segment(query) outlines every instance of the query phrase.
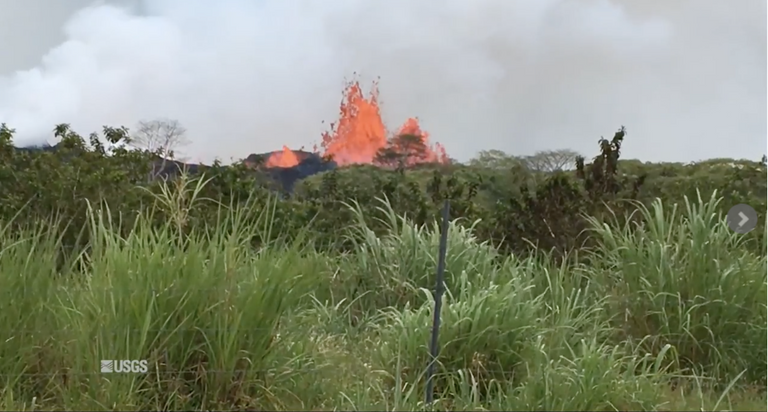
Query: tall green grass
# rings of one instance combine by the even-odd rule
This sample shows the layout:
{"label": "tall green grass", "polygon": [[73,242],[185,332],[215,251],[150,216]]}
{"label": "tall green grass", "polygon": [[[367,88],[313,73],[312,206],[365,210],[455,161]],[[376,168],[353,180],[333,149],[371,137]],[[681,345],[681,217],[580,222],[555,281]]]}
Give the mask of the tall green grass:
{"label": "tall green grass", "polygon": [[[26,230],[0,230],[0,355],[0,407],[4,410],[147,410],[262,409],[423,410],[753,410],[765,406],[766,352],[766,257],[750,254],[714,211],[718,199],[697,200],[678,207],[655,202],[649,209],[638,205],[639,223],[591,221],[598,246],[585,260],[554,263],[545,254],[525,259],[500,255],[491,245],[478,242],[469,226],[451,223],[434,406],[423,404],[433,301],[432,295],[438,242],[437,226],[420,227],[399,216],[383,200],[377,217],[390,225],[387,235],[376,236],[354,203],[349,205],[359,219],[344,232],[355,248],[348,255],[330,256],[317,253],[308,241],[252,246],[258,230],[272,230],[268,208],[260,213],[249,206],[220,208],[218,226],[199,228],[186,227],[182,209],[194,207],[196,188],[183,187],[180,192],[168,193],[158,207],[178,208],[177,217],[158,227],[150,212],[138,216],[129,236],[107,209],[94,207],[89,218],[90,247],[62,269],[56,258],[60,247],[55,222],[43,222]],[[101,359],[148,359],[147,374],[101,374]]]}
{"label": "tall green grass", "polygon": [[675,346],[682,366],[695,373],[702,373],[720,382],[729,381],[744,373],[749,381],[765,381],[767,351],[765,343],[768,323],[766,316],[766,256],[757,257],[747,251],[744,236],[734,233],[716,211],[719,200],[713,196],[710,200],[686,201],[681,210],[675,205],[666,208],[658,199],[649,209],[639,205],[637,210],[643,223],[627,223],[620,227],[599,224],[593,220],[594,233],[601,244],[591,263],[596,267],[595,277],[606,289],[606,294],[611,297],[610,310],[619,315],[612,320],[622,338],[637,342],[652,353],[667,344]]}

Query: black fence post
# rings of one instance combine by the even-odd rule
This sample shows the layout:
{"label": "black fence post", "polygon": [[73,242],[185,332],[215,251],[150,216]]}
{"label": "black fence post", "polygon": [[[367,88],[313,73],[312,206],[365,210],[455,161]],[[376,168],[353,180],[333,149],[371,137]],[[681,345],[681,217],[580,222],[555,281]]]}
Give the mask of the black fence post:
{"label": "black fence post", "polygon": [[450,202],[446,199],[443,206],[439,250],[437,266],[436,283],[434,295],[434,303],[433,322],[430,347],[431,358],[427,370],[426,393],[426,406],[432,405],[433,399],[433,381],[435,364],[437,360],[439,348],[438,339],[440,324],[440,320],[442,305],[442,297],[445,289],[444,280],[445,264],[449,223],[450,207]]}

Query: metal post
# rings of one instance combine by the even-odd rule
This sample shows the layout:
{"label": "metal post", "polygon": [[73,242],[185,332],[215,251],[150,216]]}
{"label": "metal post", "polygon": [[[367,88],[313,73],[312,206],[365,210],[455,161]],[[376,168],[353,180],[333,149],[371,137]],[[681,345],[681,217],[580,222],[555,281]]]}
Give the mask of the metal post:
{"label": "metal post", "polygon": [[439,346],[438,345],[438,339],[440,324],[440,320],[442,305],[442,297],[445,289],[444,280],[445,264],[449,223],[450,205],[449,201],[446,199],[443,206],[442,212],[441,233],[437,266],[436,283],[434,297],[435,302],[433,316],[433,324],[431,338],[430,350],[431,358],[428,366],[426,388],[426,402],[427,406],[431,405],[433,401],[433,383],[434,367],[437,360]]}

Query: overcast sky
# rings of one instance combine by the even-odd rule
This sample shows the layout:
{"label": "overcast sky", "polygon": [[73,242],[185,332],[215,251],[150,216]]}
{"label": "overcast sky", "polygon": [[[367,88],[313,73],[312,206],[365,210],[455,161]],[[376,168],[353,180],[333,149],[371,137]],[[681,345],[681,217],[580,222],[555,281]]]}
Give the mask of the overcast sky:
{"label": "overcast sky", "polygon": [[629,130],[624,157],[646,160],[689,161],[715,157],[759,159],[766,150],[766,2],[762,0],[385,0],[114,0],[94,4],[86,0],[0,0],[0,120],[17,129],[17,145],[42,142],[57,123],[68,122],[83,136],[106,125],[135,125],[138,120],[162,117],[175,118],[185,125],[193,142],[183,153],[194,160],[241,158],[249,153],[276,150],[284,144],[294,148],[318,143],[325,122],[336,120],[344,78],[358,72],[365,81],[379,77],[385,122],[393,129],[410,116],[418,116],[434,140],[444,143],[450,156],[465,161],[481,150],[500,149],[513,154],[529,154],[539,150],[569,148],[593,156],[599,136],[609,137],[622,124]]}

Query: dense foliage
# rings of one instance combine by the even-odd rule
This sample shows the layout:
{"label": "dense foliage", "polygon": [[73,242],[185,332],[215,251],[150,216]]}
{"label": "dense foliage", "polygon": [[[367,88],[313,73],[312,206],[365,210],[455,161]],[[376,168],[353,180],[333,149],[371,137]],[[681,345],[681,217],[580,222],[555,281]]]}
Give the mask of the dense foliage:
{"label": "dense foliage", "polygon": [[[759,210],[766,209],[766,164],[762,162],[715,159],[690,164],[672,163],[644,163],[634,160],[620,160],[621,145],[626,133],[623,127],[610,139],[599,139],[599,153],[593,159],[575,158],[572,170],[548,172],[530,166],[537,159],[508,157],[501,162],[498,155],[490,162],[483,162],[482,156],[469,164],[421,165],[406,169],[401,161],[395,169],[363,165],[343,168],[313,176],[299,183],[292,194],[283,193],[274,207],[269,239],[258,237],[253,242],[261,244],[284,236],[293,237],[309,227],[316,247],[345,250],[349,245],[335,234],[352,220],[350,213],[342,204],[354,199],[369,215],[379,206],[375,199],[387,198],[397,215],[404,215],[418,224],[430,223],[437,215],[444,199],[450,199],[453,216],[473,225],[480,239],[489,241],[506,251],[524,254],[534,247],[560,254],[590,245],[584,215],[621,221],[634,209],[633,200],[648,205],[657,197],[669,204],[682,204],[684,197],[709,199],[714,193],[723,198],[721,212],[738,203],[747,203]],[[128,228],[137,211],[154,206],[163,186],[154,172],[159,157],[153,152],[121,149],[108,149],[103,142],[120,145],[127,137],[127,129],[104,128],[102,139],[93,134],[87,143],[65,125],[58,125],[54,132],[61,141],[54,151],[16,150],[12,144],[12,131],[4,126],[0,132],[0,182],[4,195],[0,200],[0,218],[17,224],[55,217],[65,226],[65,244],[71,247],[86,245],[85,233],[76,233],[84,221],[88,205],[106,204],[112,213],[125,221]],[[241,164],[230,166],[215,164],[211,167],[194,165],[196,173],[202,173],[207,184],[184,189],[181,201],[201,200],[196,207],[182,210],[183,216],[171,216],[161,207],[154,217],[157,222],[176,220],[180,230],[214,221],[220,207],[246,203],[257,211],[283,189],[271,181],[267,173],[255,172]],[[766,223],[761,213],[759,227],[751,235],[753,247],[759,247]],[[378,232],[383,225],[368,221]],[[183,177],[173,183],[185,186]]]}
{"label": "dense foliage", "polygon": [[[392,154],[384,168],[364,165],[334,169],[304,179],[288,194],[268,170],[241,165],[193,166],[190,173],[158,174],[169,163],[155,152],[121,149],[128,130],[111,127],[85,141],[63,124],[54,129],[60,143],[52,150],[15,149],[12,129],[0,128],[0,329],[8,335],[0,341],[0,410],[424,410],[424,381],[432,319],[438,209],[447,198],[452,207],[434,408],[445,410],[754,410],[765,405],[766,353],[766,163],[718,159],[689,164],[656,164],[620,159],[624,127],[610,139],[600,139],[597,155],[587,160],[567,151],[523,157],[488,151],[471,162],[405,167],[406,161]],[[731,232],[722,213],[736,203],[748,203],[760,213],[758,228],[745,236]],[[148,359],[149,374],[99,374],[100,359]]]}

